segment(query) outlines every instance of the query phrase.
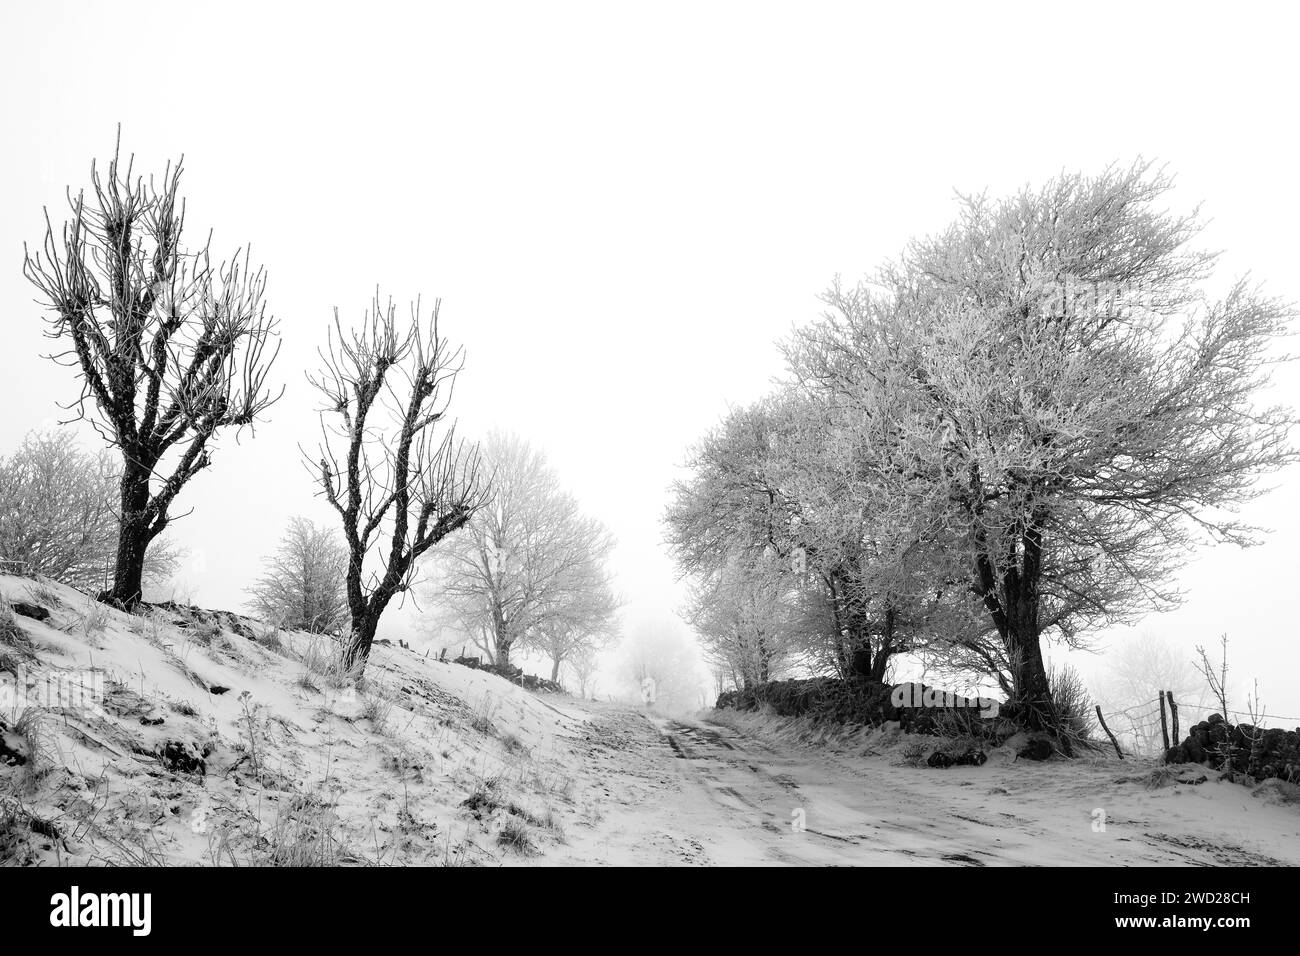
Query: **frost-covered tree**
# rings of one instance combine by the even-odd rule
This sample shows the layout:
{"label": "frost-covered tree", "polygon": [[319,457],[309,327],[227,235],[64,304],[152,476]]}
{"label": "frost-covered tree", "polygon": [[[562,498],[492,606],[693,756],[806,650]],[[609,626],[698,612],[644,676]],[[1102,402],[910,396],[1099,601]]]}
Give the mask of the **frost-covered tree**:
{"label": "frost-covered tree", "polygon": [[597,655],[616,641],[619,635],[617,614],[622,602],[615,593],[603,564],[592,562],[579,567],[568,583],[566,597],[555,613],[544,616],[534,628],[529,641],[530,646],[546,655],[552,663],[551,681],[559,681],[562,665],[580,657]]}
{"label": "frost-covered tree", "polygon": [[558,478],[541,453],[516,437],[494,432],[483,446],[483,465],[493,476],[491,498],[451,540],[438,561],[430,594],[435,602],[448,609],[471,635],[486,637],[495,665],[508,669],[512,650],[524,643],[550,654],[556,667],[563,661],[569,642],[604,631],[617,604],[609,590],[606,562],[615,542],[600,522],[583,514],[574,498],[561,488]]}
{"label": "frost-covered tree", "polygon": [[841,674],[883,679],[893,657],[917,646],[939,600],[949,589],[932,566],[935,550],[926,525],[935,523],[926,496],[901,494],[904,478],[892,449],[890,393],[886,392],[868,409],[843,400],[814,376],[815,363],[802,357],[791,365],[804,381],[749,408],[735,410],[695,448],[688,463],[692,476],[677,485],[666,519],[670,545],[682,571],[700,580],[716,574],[737,555],[754,568],[763,554],[775,555],[794,576],[804,609],[803,622],[822,626],[805,634],[805,652],[832,662]]}
{"label": "frost-covered tree", "polygon": [[1216,299],[1205,292],[1215,257],[1191,249],[1198,221],[1163,211],[1169,178],[1141,166],[1090,177],[1069,175],[1001,201],[965,200],[959,221],[941,236],[913,244],[901,261],[850,294],[832,294],[839,312],[816,330],[845,394],[879,376],[910,383],[912,399],[894,434],[918,492],[946,502],[943,530],[968,568],[970,586],[983,607],[991,640],[973,647],[977,657],[999,666],[1030,725],[1055,720],[1041,642],[1047,632],[1076,643],[1093,627],[1177,603],[1170,575],[1197,540],[1251,544],[1257,537],[1231,510],[1258,494],[1257,478],[1296,459],[1287,439],[1292,413],[1256,403],[1292,309],[1240,281]]}
{"label": "frost-covered tree", "polygon": [[64,435],[50,431],[29,434],[13,454],[0,460],[0,556],[10,571],[45,576],[79,587],[90,587],[102,581],[104,560],[112,548],[118,526],[111,505],[115,481],[112,458],[106,450],[96,455],[87,454]]}
{"label": "frost-covered tree", "polygon": [[290,520],[275,553],[264,560],[264,573],[246,590],[250,597],[247,606],[265,620],[286,628],[317,633],[331,633],[346,623],[348,615],[346,580],[348,565],[348,551],[335,529],[315,524],[302,517],[295,517]]}
{"label": "frost-covered tree", "polygon": [[[0,459],[0,564],[6,570],[32,576],[44,576],[87,591],[100,588],[111,571],[115,557],[118,529],[115,507],[120,475],[114,458],[106,449],[92,455],[57,430],[30,433],[12,455]],[[159,583],[174,573],[181,560],[181,550],[166,536],[153,539],[146,554],[142,580],[151,584]]]}
{"label": "frost-covered tree", "polygon": [[580,648],[567,659],[566,664],[573,677],[573,687],[583,699],[594,698],[596,692],[600,667],[600,656],[596,648],[589,646]]}
{"label": "frost-covered tree", "polygon": [[704,577],[691,590],[685,617],[697,633],[706,662],[732,677],[737,686],[746,688],[776,678],[795,654],[799,640],[793,629],[797,620],[797,583],[782,562],[770,551],[753,561],[738,554],[730,555],[719,568]]}

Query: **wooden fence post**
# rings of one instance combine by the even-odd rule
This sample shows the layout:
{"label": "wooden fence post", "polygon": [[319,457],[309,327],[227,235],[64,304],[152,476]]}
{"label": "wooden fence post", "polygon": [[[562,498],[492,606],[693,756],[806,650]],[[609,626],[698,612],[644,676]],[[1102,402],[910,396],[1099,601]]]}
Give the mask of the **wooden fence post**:
{"label": "wooden fence post", "polygon": [[1170,748],[1170,744],[1165,705],[1165,691],[1161,690],[1159,693],[1159,702],[1161,721],[1162,738],[1166,753]]}
{"label": "wooden fence post", "polygon": [[1180,730],[1178,708],[1173,695],[1171,691],[1166,691],[1166,698],[1169,706],[1172,719],[1173,735],[1173,746],[1178,746],[1182,741]]}
{"label": "wooden fence post", "polygon": [[1120,760],[1125,758],[1124,757],[1117,740],[1106,724],[1100,706],[1096,705],[1096,712],[1100,725],[1109,738]]}

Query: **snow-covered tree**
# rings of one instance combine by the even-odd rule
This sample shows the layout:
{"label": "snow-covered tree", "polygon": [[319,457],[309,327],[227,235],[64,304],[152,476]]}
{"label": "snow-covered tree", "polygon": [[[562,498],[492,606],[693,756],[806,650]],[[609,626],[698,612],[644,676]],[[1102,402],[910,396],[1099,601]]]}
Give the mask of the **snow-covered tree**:
{"label": "snow-covered tree", "polygon": [[678,484],[666,518],[673,553],[683,571],[699,579],[714,575],[736,554],[755,567],[761,553],[775,554],[793,575],[805,612],[804,651],[833,662],[840,673],[882,679],[894,655],[913,649],[924,639],[928,622],[952,587],[934,567],[936,553],[933,505],[925,495],[904,493],[905,477],[894,450],[892,390],[880,389],[869,407],[856,389],[849,403],[816,377],[824,373],[803,351],[820,355],[817,342],[792,351],[792,368],[802,379],[800,384],[731,414],[695,448],[689,462],[692,478]]}
{"label": "snow-covered tree", "polygon": [[554,613],[543,616],[529,637],[529,645],[547,656],[552,664],[551,681],[559,681],[562,666],[576,658],[598,654],[617,640],[619,634],[617,616],[621,602],[614,592],[603,565],[593,562],[579,567],[566,586],[567,595]]}
{"label": "snow-covered tree", "polygon": [[775,678],[796,652],[799,641],[793,630],[797,616],[794,578],[771,551],[753,561],[735,553],[692,589],[685,616],[698,635],[706,662],[732,677],[733,684],[746,688]]}
{"label": "snow-covered tree", "polygon": [[[87,591],[99,589],[111,574],[116,553],[118,529],[115,507],[121,474],[113,457],[106,449],[96,454],[88,453],[61,431],[50,430],[30,433],[12,455],[0,459],[0,562],[6,570],[33,576],[45,576]],[[174,573],[183,553],[166,535],[153,539],[146,553],[142,582],[156,585]]]}
{"label": "snow-covered tree", "polygon": [[510,654],[516,646],[527,645],[548,653],[555,673],[572,647],[586,640],[597,640],[609,631],[617,602],[610,588],[606,563],[615,543],[602,523],[582,513],[577,501],[561,488],[559,479],[541,453],[517,437],[494,432],[483,445],[483,466],[493,477],[492,496],[459,533],[452,537],[434,569],[430,594],[435,602],[486,646],[497,667],[511,667]]}
{"label": "snow-covered tree", "polygon": [[1031,725],[1054,719],[1041,641],[1045,632],[1078,643],[1090,628],[1177,603],[1169,576],[1199,539],[1251,544],[1256,532],[1235,519],[1231,509],[1258,494],[1257,478],[1296,459],[1287,439],[1290,410],[1256,407],[1274,357],[1271,347],[1291,317],[1291,308],[1238,281],[1216,300],[1203,291],[1215,258],[1191,249],[1198,222],[1162,211],[1169,178],[1139,166],[1094,177],[1065,176],[1002,201],[965,200],[960,220],[947,233],[911,246],[902,261],[851,294],[833,296],[839,312],[816,329],[843,392],[866,387],[875,376],[910,383],[913,402],[897,422],[896,437],[919,493],[947,502],[943,529],[968,567],[970,587],[983,605],[992,638],[976,651],[1001,669]]}
{"label": "snow-covered tree", "polygon": [[264,560],[264,574],[246,590],[251,595],[247,606],[265,620],[286,628],[319,633],[331,633],[346,624],[348,613],[346,582],[348,553],[337,531],[295,516],[290,521],[275,553]]}

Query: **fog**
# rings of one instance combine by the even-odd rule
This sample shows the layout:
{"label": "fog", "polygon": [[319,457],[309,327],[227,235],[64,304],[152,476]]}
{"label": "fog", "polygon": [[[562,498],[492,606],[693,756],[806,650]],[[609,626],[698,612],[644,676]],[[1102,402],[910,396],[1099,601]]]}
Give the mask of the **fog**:
{"label": "fog", "polygon": [[[235,608],[292,514],[330,520],[297,451],[316,442],[315,397],[304,381],[336,305],[345,321],[360,318],[376,285],[397,299],[442,297],[442,329],[467,350],[453,410],[467,436],[507,428],[543,449],[567,486],[620,540],[615,561],[627,630],[672,619],[684,593],[662,543],[661,516],[687,447],[731,406],[756,399],[782,371],[775,341],[820,312],[816,296],[838,272],[854,278],[952,217],[954,191],[1002,193],[1067,169],[1094,172],[1111,162],[1153,157],[1178,175],[1177,201],[1205,206],[1205,246],[1224,250],[1221,276],[1249,271],[1279,297],[1300,298],[1295,269],[1300,196],[1294,189],[1293,29],[1220,18],[1222,6],[1105,4],[1049,10],[1029,3],[998,18],[961,6],[887,12],[856,4],[767,4],[473,4],[276,6],[230,2],[201,11],[161,3],[9,5],[0,34],[5,144],[0,160],[0,293],[6,333],[0,356],[0,451],[9,452],[29,430],[54,423],[77,392],[73,371],[36,357],[52,348],[21,268],[23,243],[40,243],[45,205],[61,221],[66,187],[87,185],[91,158],[109,159],[118,125],[140,172],[183,154],[191,235],[213,229],[215,252],[246,245],[271,274],[267,296],[285,342],[274,375],[288,391],[256,433],[222,437],[212,467],[181,492],[173,534],[191,551],[179,585],[200,606]],[[1244,517],[1274,529],[1261,547],[1204,549],[1181,576],[1185,605],[1137,625],[1191,649],[1230,634],[1234,689],[1256,676],[1270,714],[1300,715],[1293,580],[1300,561],[1300,474],[1286,471]],[[1296,367],[1278,368],[1272,400],[1300,404]],[[421,615],[409,603],[380,633],[415,636]],[[1115,645],[1132,632],[1113,628],[1099,642]],[[1071,655],[1087,673],[1099,660]]]}

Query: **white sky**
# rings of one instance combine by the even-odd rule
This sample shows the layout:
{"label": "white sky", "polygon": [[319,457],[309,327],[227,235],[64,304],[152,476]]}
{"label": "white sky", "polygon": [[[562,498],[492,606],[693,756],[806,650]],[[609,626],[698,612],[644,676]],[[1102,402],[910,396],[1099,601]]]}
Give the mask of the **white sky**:
{"label": "white sky", "polygon": [[[398,298],[442,296],[445,329],[468,348],[456,409],[467,432],[506,426],[542,447],[570,487],[620,538],[617,567],[631,622],[663,618],[681,602],[661,541],[660,516],[685,448],[731,404],[758,398],[781,367],[772,341],[819,311],[815,297],[837,271],[854,277],[953,216],[952,190],[1005,192],[1065,169],[1093,170],[1140,154],[1168,162],[1179,178],[1178,202],[1205,201],[1208,245],[1226,250],[1227,271],[1250,270],[1277,294],[1298,300],[1295,178],[1296,14],[1280,6],[1165,4],[951,4],[875,11],[864,4],[288,4],[4,3],[0,29],[4,146],[0,156],[0,297],[6,332],[0,355],[0,449],[7,451],[75,392],[70,371],[34,357],[50,347],[20,268],[22,242],[40,240],[42,204],[59,209],[65,185],[86,183],[90,158],[107,158],[118,121],[142,171],[184,151],[191,232],[213,227],[218,252],[248,242],[270,271],[269,299],[286,338],[277,373],[290,392],[251,442],[223,442],[212,469],[183,491],[177,536],[194,550],[187,572],[198,604],[234,607],[291,513],[327,517],[298,461],[296,442],[314,438],[313,397],[302,380],[334,305],[359,318],[376,283]],[[1189,647],[1231,633],[1235,676],[1257,676],[1272,713],[1300,715],[1293,600],[1300,545],[1300,475],[1290,473],[1252,515],[1277,530],[1264,548],[1206,553],[1183,579],[1192,596],[1184,609],[1143,624]],[[1280,397],[1300,405],[1298,369],[1278,374]]]}

